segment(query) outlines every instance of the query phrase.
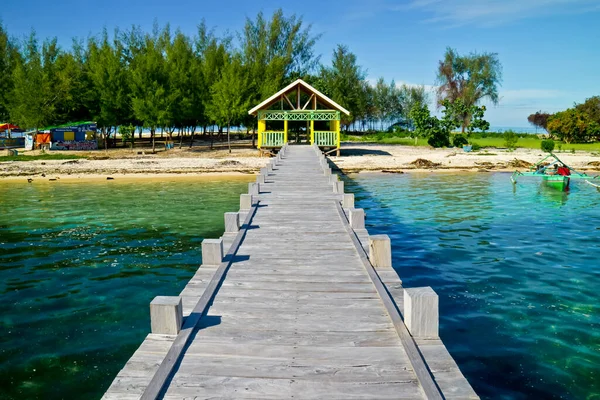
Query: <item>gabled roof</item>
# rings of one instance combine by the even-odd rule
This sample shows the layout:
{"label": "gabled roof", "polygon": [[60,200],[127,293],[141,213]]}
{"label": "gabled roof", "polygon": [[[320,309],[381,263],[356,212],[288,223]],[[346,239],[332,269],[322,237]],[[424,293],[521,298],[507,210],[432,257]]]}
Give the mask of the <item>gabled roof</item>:
{"label": "gabled roof", "polygon": [[350,116],[350,112],[334,101],[301,79],[298,79],[276,93],[253,108],[248,113],[251,115],[255,115],[259,110],[267,108],[269,106],[277,100],[284,94],[291,91],[297,87],[303,87],[305,91],[316,96],[320,102]]}

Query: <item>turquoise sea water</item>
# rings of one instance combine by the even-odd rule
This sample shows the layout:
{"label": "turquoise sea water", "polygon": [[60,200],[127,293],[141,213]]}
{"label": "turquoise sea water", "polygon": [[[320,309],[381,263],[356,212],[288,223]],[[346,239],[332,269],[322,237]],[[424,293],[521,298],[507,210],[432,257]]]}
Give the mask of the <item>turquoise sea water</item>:
{"label": "turquoise sea water", "polygon": [[514,192],[508,174],[472,174],[456,175],[432,174],[378,175],[355,175],[346,183],[347,191],[356,192],[357,207],[366,209],[369,233],[385,233],[391,237],[394,265],[407,287],[430,286],[440,295],[441,336],[463,372],[482,398],[513,399],[600,399],[600,193],[582,183],[574,185],[568,195],[532,182],[519,184]]}
{"label": "turquoise sea water", "polygon": [[101,183],[0,183],[0,333],[0,399],[98,399],[149,331],[149,303],[155,295],[177,295],[201,263],[200,244],[204,237],[218,238],[224,230],[223,213],[239,208],[239,194],[247,190],[247,179],[232,181],[187,181],[122,183],[117,180]]}
{"label": "turquoise sea water", "polygon": [[[432,286],[440,296],[441,335],[461,368],[482,398],[515,399],[600,399],[600,207],[600,193],[587,186],[575,185],[568,196],[532,183],[520,184],[514,193],[507,174],[410,174],[402,175],[372,174],[354,176],[346,182],[347,191],[355,192],[358,206],[366,209],[370,233],[386,233],[392,237],[394,263],[407,287]],[[0,183],[0,333],[0,399],[98,399],[149,331],[149,303],[155,295],[177,295],[201,262],[200,243],[204,237],[215,238],[223,232],[223,212],[237,210],[239,194],[247,190],[247,181],[218,181],[63,183]]]}

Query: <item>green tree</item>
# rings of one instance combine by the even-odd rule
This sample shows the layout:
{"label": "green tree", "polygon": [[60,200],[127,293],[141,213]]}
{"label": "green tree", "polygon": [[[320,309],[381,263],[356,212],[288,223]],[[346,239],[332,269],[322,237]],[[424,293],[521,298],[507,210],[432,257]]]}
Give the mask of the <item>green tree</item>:
{"label": "green tree", "polygon": [[428,144],[433,147],[448,147],[450,144],[449,136],[452,129],[457,126],[456,123],[456,119],[444,110],[444,116],[441,120],[436,117],[431,115],[427,105],[419,102],[415,104],[410,112],[410,116],[415,125],[415,129],[412,135],[416,138],[423,137],[428,139]]}
{"label": "green tree", "polygon": [[97,123],[100,128],[105,150],[108,146],[107,140],[113,129],[129,120],[131,115],[129,93],[129,76],[122,55],[125,51],[118,37],[118,30],[115,35],[112,45],[105,28],[100,39],[90,39],[88,43],[88,52],[87,75],[94,94],[94,103],[90,111],[92,117]]}
{"label": "green tree", "polygon": [[[172,120],[172,107],[177,94],[168,89],[168,74],[164,57],[165,51],[165,44],[164,35],[161,41],[161,34],[155,26],[153,35],[145,34],[141,50],[132,60],[130,81],[133,111],[136,118],[141,121],[142,125],[150,130],[153,153],[155,149],[155,137],[157,129],[169,125]],[[168,25],[161,33],[165,35],[169,28]]]}
{"label": "green tree", "polygon": [[414,123],[411,117],[411,111],[416,104],[427,104],[429,100],[429,97],[423,85],[419,86],[410,86],[403,84],[400,89],[400,97],[402,116],[405,122],[406,128],[410,131],[414,130]]}
{"label": "green tree", "polygon": [[229,58],[222,70],[221,75],[211,89],[212,102],[209,108],[209,113],[218,124],[227,126],[227,137],[229,153],[231,153],[230,132],[231,124],[239,122],[247,112],[250,103],[247,94],[247,78],[242,61],[241,55],[235,54]]}
{"label": "green tree", "polygon": [[600,96],[595,96],[587,99],[584,103],[575,105],[576,110],[583,113],[587,115],[590,120],[600,125]]}
{"label": "green tree", "polygon": [[311,25],[305,26],[302,18],[294,15],[286,17],[281,9],[277,9],[268,21],[261,11],[254,20],[247,18],[240,39],[244,64],[248,70],[249,80],[249,86],[253,88],[252,102],[259,102],[271,95],[291,80],[306,76],[317,66],[318,60],[314,53],[314,45],[320,36],[311,34]]}
{"label": "green tree", "polygon": [[13,72],[20,61],[20,55],[16,46],[9,37],[1,21],[0,22],[0,121],[8,121],[10,118],[10,109],[9,102],[13,88]]}
{"label": "green tree", "polygon": [[[200,98],[201,110],[197,113],[198,119],[198,123],[202,125],[206,131],[206,126],[216,122],[208,111],[212,106],[211,86],[220,78],[223,68],[227,61],[231,44],[231,37],[218,38],[210,31],[206,27],[202,22],[198,27],[198,35],[196,39],[196,56],[198,60],[197,69],[195,76],[197,78],[198,88],[197,92]],[[190,148],[194,142],[191,140]]]}
{"label": "green tree", "polygon": [[87,54],[80,42],[74,39],[71,52],[62,52],[57,56],[54,71],[52,72],[55,76],[55,91],[62,94],[56,104],[56,111],[53,120],[59,123],[87,120],[91,119],[91,114],[90,110],[93,106],[90,103],[94,101],[95,94],[91,89],[91,83],[89,79],[89,75],[87,59]]}
{"label": "green tree", "polygon": [[327,92],[333,100],[342,105],[350,111],[350,117],[342,116],[342,122],[347,130],[349,125],[354,121],[356,115],[361,115],[361,107],[363,102],[362,97],[366,73],[357,63],[356,55],[349,51],[347,47],[342,45],[338,45],[333,54],[332,68],[322,67],[320,75],[324,85],[328,88]]}
{"label": "green tree", "polygon": [[461,125],[463,134],[471,121],[470,107],[477,104],[482,100],[487,99],[496,105],[499,101],[498,88],[502,80],[501,64],[496,53],[471,53],[465,56],[461,56],[453,49],[447,48],[444,58],[439,64],[437,74],[438,86],[437,95],[438,105],[442,105],[443,100],[448,100],[452,103],[461,98],[465,106],[465,111],[461,116]]}
{"label": "green tree", "polygon": [[36,130],[51,122],[54,115],[56,101],[60,94],[54,91],[54,78],[52,77],[54,57],[55,41],[45,41],[41,52],[35,31],[32,31],[23,47],[23,62],[17,63],[13,71],[13,89],[10,110],[11,119],[24,128],[30,128]]}
{"label": "green tree", "polygon": [[600,124],[590,118],[588,114],[580,111],[576,108],[571,108],[554,114],[549,118],[547,127],[550,132],[561,140],[568,144],[575,142],[586,142],[594,139],[600,136]]}

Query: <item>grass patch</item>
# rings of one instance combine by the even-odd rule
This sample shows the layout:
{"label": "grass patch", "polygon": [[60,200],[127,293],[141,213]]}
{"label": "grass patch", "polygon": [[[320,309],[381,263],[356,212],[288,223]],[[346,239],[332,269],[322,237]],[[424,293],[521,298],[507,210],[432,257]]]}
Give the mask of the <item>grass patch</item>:
{"label": "grass patch", "polygon": [[71,154],[41,154],[39,155],[28,155],[6,156],[0,156],[0,162],[11,161],[23,161],[46,160],[67,160],[80,159],[84,159],[87,157]]}
{"label": "grass patch", "polygon": [[[357,142],[383,144],[390,144],[410,146],[428,146],[427,140],[423,138],[418,138],[416,145],[414,139],[409,137],[397,137],[390,134],[375,134],[353,135],[342,135],[342,140],[349,142]],[[584,143],[566,144],[559,141],[555,141],[556,145],[554,153],[570,153],[574,151],[600,152],[600,142],[590,143]],[[475,137],[470,139],[471,142],[475,142],[483,148],[505,148],[506,145],[503,137]],[[537,136],[531,135],[531,137],[520,137],[516,144],[516,148],[527,148],[541,151],[541,140]]]}

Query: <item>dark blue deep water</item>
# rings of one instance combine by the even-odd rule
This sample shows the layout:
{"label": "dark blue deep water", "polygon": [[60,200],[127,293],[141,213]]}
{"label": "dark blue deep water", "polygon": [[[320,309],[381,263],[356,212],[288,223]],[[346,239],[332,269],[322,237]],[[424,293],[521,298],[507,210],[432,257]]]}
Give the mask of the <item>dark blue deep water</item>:
{"label": "dark blue deep water", "polygon": [[600,193],[584,183],[574,184],[569,194],[561,193],[535,182],[521,183],[514,190],[507,174],[359,174],[346,181],[347,191],[356,193],[357,207],[365,208],[369,233],[385,233],[391,237],[394,265],[406,287],[431,286],[440,296],[441,336],[463,372],[481,397],[500,399],[600,399]]}

